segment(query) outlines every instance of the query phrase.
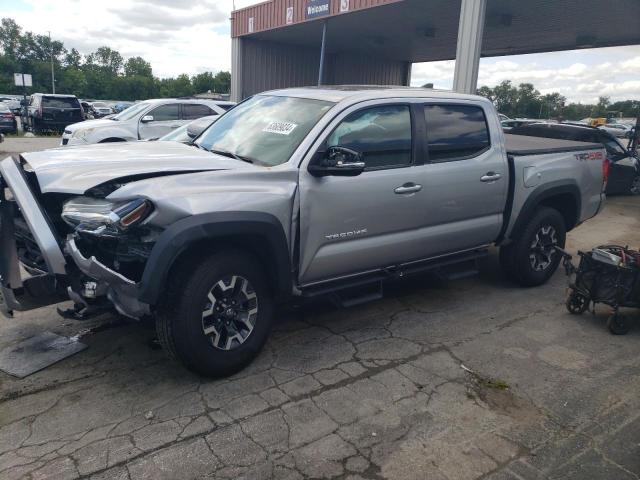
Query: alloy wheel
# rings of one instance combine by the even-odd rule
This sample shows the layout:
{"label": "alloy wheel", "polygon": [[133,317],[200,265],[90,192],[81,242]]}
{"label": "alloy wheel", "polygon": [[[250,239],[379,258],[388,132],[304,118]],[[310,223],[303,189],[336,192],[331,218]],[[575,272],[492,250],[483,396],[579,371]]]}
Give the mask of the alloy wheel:
{"label": "alloy wheel", "polygon": [[558,245],[556,229],[550,225],[543,225],[536,233],[530,247],[529,256],[530,264],[533,270],[538,271],[544,271],[553,263],[553,256],[557,254],[555,247]]}
{"label": "alloy wheel", "polygon": [[209,337],[213,346],[218,349],[227,351],[236,349],[248,339],[254,329],[258,314],[258,299],[254,289],[248,279],[238,275],[231,275],[221,279],[212,287],[207,296],[207,302],[202,314],[202,326],[204,334]]}

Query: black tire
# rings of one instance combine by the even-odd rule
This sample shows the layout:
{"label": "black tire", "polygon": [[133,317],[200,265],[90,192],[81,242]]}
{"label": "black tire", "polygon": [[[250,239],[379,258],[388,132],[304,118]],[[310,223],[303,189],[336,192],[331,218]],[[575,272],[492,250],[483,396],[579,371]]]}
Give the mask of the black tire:
{"label": "black tire", "polygon": [[632,184],[630,188],[630,192],[628,192],[632,195],[640,195],[640,175],[637,175],[634,179]]}
{"label": "black tire", "polygon": [[[198,263],[189,263],[176,275],[165,304],[159,307],[156,317],[156,326],[159,342],[171,356],[179,360],[189,369],[197,373],[211,377],[228,376],[240,370],[252,361],[264,346],[272,326],[274,305],[267,279],[256,258],[246,253],[234,250],[226,250],[215,254]],[[204,331],[203,316],[209,305],[212,315],[206,319],[222,319],[225,314],[213,311],[216,302],[209,301],[209,295],[214,293],[219,281],[231,285],[236,283],[233,277],[247,280],[249,288],[243,282],[243,293],[247,288],[251,294],[255,293],[255,300],[246,300],[252,302],[251,307],[247,306],[245,310],[256,308],[253,327],[242,344],[236,338],[234,348],[227,350],[214,346],[214,341],[229,338],[222,335],[207,336]],[[232,324],[247,326],[243,322]],[[222,325],[218,327],[222,331],[226,327]],[[226,321],[227,326],[235,320]],[[248,318],[252,316],[244,311]]]}
{"label": "black tire", "polygon": [[630,330],[630,326],[628,322],[616,312],[611,315],[607,320],[607,327],[612,334],[617,335],[623,335],[627,334]]}
{"label": "black tire", "polygon": [[[555,272],[561,260],[561,254],[554,250],[553,245],[564,249],[566,238],[566,228],[563,216],[555,209],[547,207],[540,207],[535,212],[513,243],[506,248],[502,263],[510,277],[523,286],[529,287],[541,285],[547,282]],[[536,247],[532,246],[536,241],[540,245]]]}
{"label": "black tire", "polygon": [[581,294],[573,292],[568,296],[566,303],[566,307],[570,314],[579,315],[585,312],[589,307],[590,302],[588,298]]}

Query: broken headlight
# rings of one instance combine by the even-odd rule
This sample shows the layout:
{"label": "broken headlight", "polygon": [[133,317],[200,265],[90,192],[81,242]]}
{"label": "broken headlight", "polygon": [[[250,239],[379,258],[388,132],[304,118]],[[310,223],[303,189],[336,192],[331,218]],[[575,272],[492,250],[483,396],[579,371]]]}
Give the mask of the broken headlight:
{"label": "broken headlight", "polygon": [[118,235],[129,228],[142,222],[151,212],[153,208],[151,202],[145,199],[136,199],[122,203],[118,203],[107,200],[88,197],[76,197],[64,203],[61,216],[63,220],[77,231],[97,235]]}

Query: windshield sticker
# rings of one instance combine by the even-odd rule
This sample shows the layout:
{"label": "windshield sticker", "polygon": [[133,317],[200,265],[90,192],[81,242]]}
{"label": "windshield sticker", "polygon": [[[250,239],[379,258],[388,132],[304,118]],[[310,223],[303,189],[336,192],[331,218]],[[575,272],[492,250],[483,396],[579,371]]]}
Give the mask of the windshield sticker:
{"label": "windshield sticker", "polygon": [[284,135],[290,135],[297,126],[296,124],[288,122],[278,121],[272,121],[263,128],[263,132],[279,134]]}

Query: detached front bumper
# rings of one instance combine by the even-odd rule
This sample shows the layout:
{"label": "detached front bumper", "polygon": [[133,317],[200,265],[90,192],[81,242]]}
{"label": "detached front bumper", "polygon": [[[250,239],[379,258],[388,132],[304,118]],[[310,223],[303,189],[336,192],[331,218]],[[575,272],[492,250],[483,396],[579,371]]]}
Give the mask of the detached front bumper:
{"label": "detached front bumper", "polygon": [[[106,298],[121,314],[137,319],[149,313],[149,306],[138,301],[138,285],[120,274],[108,268],[94,257],[85,258],[77,247],[74,237],[70,236],[64,244],[67,256],[62,252],[61,244],[30,188],[18,159],[8,157],[0,162],[0,313],[7,317],[12,317],[14,311],[25,311],[61,302],[69,299],[88,307],[91,302]],[[21,270],[16,241],[14,220],[18,207],[46,263],[47,271],[40,275],[26,277]]]}
{"label": "detached front bumper", "polygon": [[85,288],[82,294],[85,298],[94,298],[105,295],[108,299],[121,314],[129,317],[138,319],[150,313],[149,305],[138,301],[138,287],[137,283],[110,269],[93,256],[89,258],[84,257],[77,246],[74,238],[71,234],[67,240],[65,249],[80,271],[89,278],[95,280],[89,288]]}

